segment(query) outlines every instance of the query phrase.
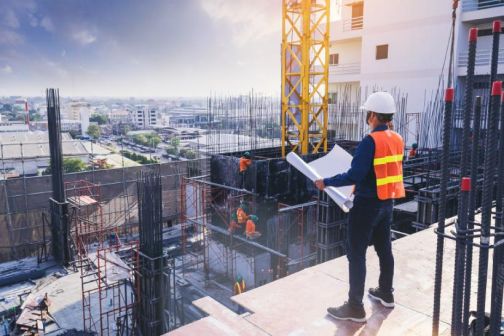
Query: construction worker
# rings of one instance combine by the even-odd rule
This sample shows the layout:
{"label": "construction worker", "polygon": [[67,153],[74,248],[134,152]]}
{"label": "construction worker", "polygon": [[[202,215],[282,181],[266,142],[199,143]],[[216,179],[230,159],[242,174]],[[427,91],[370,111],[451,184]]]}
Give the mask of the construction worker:
{"label": "construction worker", "polygon": [[349,221],[347,227],[347,257],[349,261],[349,281],[350,285],[348,302],[339,307],[331,307],[326,310],[334,318],[342,320],[351,320],[357,322],[366,322],[366,316],[363,303],[366,270],[366,252],[368,245],[373,244],[379,258],[380,270],[379,287],[368,291],[369,296],[389,309],[394,307],[393,285],[394,265],[394,260],[391,247],[391,225],[394,199],[405,197],[405,191],[403,183],[402,164],[404,149],[403,139],[400,135],[388,129],[387,123],[391,121],[396,110],[394,99],[388,92],[377,92],[370,95],[365,103],[361,108],[367,112],[366,120],[372,131],[361,142],[356,150],[349,170],[345,173],[314,182],[321,191],[327,186],[333,186],[337,187],[355,185],[355,192],[354,205],[349,214]]}
{"label": "construction worker", "polygon": [[246,288],[245,286],[245,282],[243,278],[239,275],[236,278],[236,280],[234,285],[234,289],[233,291],[234,295],[238,295],[244,293]]}
{"label": "construction worker", "polygon": [[236,212],[237,218],[238,223],[240,226],[246,224],[246,223],[248,219],[248,207],[245,202],[241,202]]}
{"label": "construction worker", "polygon": [[259,221],[258,217],[254,215],[250,215],[246,223],[245,234],[247,238],[252,239],[258,238],[261,234],[260,233],[256,231],[256,225]]}
{"label": "construction worker", "polygon": [[416,143],[412,144],[412,146],[411,150],[410,150],[408,155],[408,159],[412,159],[416,158],[417,154],[417,151],[418,145],[419,144]]}
{"label": "construction worker", "polygon": [[240,227],[242,226],[238,224],[238,218],[236,213],[232,213],[231,216],[231,220],[228,227],[228,230],[230,233],[234,233],[236,229],[242,228]]}
{"label": "construction worker", "polygon": [[244,188],[245,184],[246,171],[247,171],[249,167],[252,163],[250,152],[245,152],[241,158],[240,156],[239,164],[240,184],[240,188]]}
{"label": "construction worker", "polygon": [[[233,287],[233,294],[236,295],[242,294],[244,292],[246,288],[244,279],[239,275],[237,275],[235,283]],[[237,314],[241,314],[245,312],[245,310],[242,306],[238,304]]]}

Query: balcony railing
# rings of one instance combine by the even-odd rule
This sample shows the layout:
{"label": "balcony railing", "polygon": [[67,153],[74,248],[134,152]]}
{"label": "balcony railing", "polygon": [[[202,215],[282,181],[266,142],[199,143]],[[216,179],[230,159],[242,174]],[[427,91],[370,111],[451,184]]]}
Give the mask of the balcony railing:
{"label": "balcony railing", "polygon": [[363,24],[364,20],[363,16],[359,16],[361,17],[351,17],[353,18],[343,20],[343,30],[344,32],[358,30],[362,30],[363,28]]}
{"label": "balcony railing", "polygon": [[[491,50],[489,49],[484,49],[482,50],[478,50],[476,53],[476,61],[475,65],[478,66],[483,66],[490,65],[491,59]],[[468,61],[468,52],[461,52],[459,55],[459,67],[467,67]],[[504,64],[504,48],[500,49],[499,50],[498,63],[500,64]]]}
{"label": "balcony railing", "polygon": [[361,70],[361,64],[359,63],[345,63],[347,64],[331,65],[330,66],[330,75],[347,75],[360,74]]}
{"label": "balcony railing", "polygon": [[462,9],[464,12],[469,11],[481,10],[494,7],[500,6],[504,6],[504,0],[462,0]]}

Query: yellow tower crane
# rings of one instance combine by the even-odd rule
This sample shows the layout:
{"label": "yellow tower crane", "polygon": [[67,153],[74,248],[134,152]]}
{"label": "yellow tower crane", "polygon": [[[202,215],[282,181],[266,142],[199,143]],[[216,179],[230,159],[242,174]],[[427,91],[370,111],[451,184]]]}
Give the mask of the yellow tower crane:
{"label": "yellow tower crane", "polygon": [[330,0],[282,0],[282,109],[281,113],[282,127],[282,154],[284,158],[288,151],[295,151],[302,155],[327,150],[328,100],[328,78],[330,15]]}

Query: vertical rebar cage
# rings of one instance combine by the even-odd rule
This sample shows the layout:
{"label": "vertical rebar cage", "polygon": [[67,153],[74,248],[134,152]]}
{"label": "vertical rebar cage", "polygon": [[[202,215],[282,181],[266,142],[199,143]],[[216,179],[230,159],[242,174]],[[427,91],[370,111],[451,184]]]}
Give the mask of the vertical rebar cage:
{"label": "vertical rebar cage", "polygon": [[282,7],[282,94],[282,127],[282,154],[284,158],[288,150],[296,151],[301,154],[316,153],[320,151],[327,152],[328,98],[328,81],[330,10],[330,0],[315,1],[309,0],[283,0]]}

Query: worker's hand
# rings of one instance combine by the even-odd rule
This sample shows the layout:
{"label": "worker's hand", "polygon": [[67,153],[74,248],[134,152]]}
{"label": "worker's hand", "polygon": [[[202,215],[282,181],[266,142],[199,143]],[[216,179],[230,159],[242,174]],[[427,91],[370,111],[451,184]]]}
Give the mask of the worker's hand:
{"label": "worker's hand", "polygon": [[325,188],[324,180],[322,179],[318,180],[316,180],[315,183],[316,187],[320,190],[323,191]]}

